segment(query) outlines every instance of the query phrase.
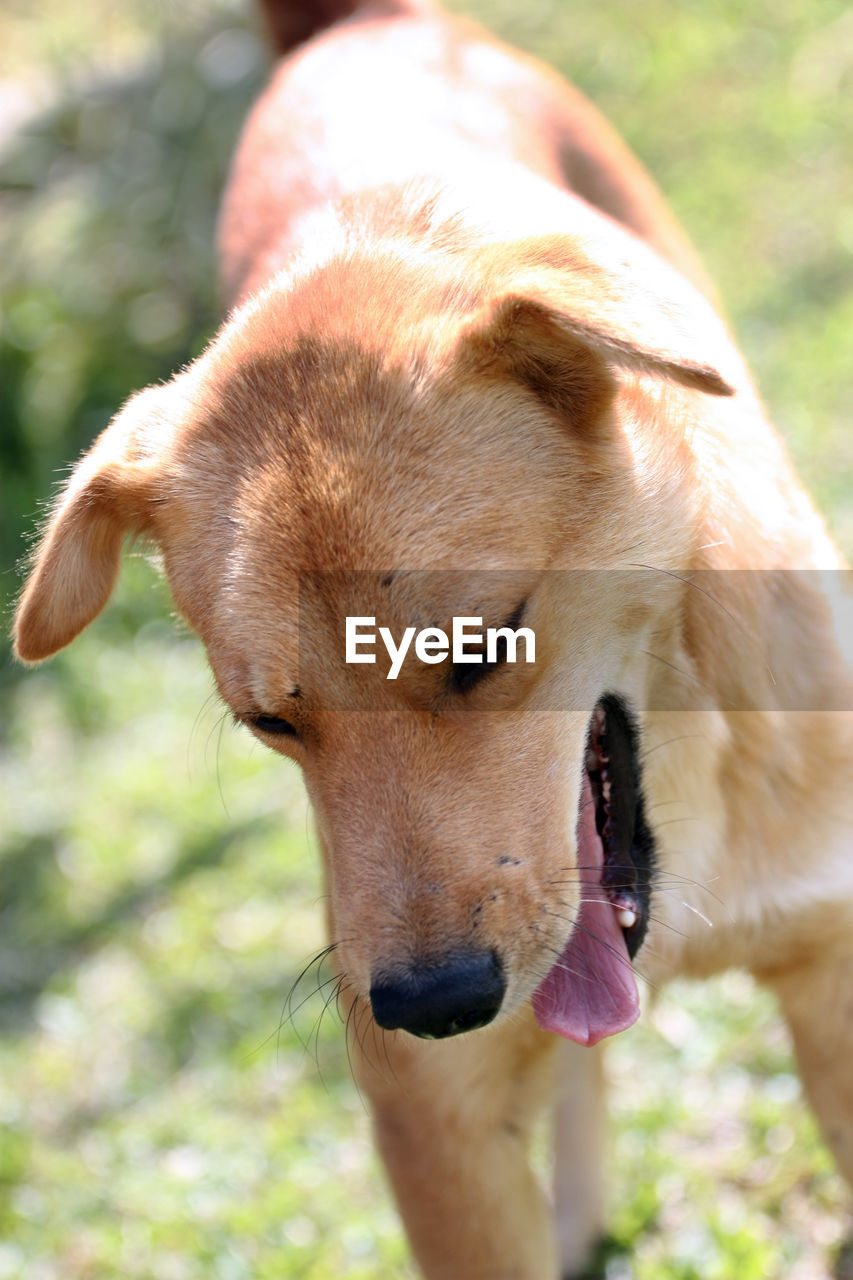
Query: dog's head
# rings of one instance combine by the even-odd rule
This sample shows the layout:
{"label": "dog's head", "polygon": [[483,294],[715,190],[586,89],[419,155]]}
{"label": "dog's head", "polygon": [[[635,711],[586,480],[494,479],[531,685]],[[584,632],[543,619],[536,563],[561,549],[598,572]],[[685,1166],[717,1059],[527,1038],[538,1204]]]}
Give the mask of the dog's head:
{"label": "dog's head", "polygon": [[[234,315],[204,356],[170,382],[134,396],[81,462],[49,521],[16,617],[17,653],[36,662],[66,644],[102,609],[112,588],[125,535],[144,535],[159,547],[177,606],[204,640],[219,689],[236,716],[270,746],[301,763],[316,814],[330,885],[332,927],[341,969],[381,1025],[438,1037],[481,1025],[532,996],[542,1024],[589,1042],[634,1020],[637,999],[628,963],[645,930],[652,851],[643,813],[634,719],[625,707],[644,698],[649,635],[664,648],[680,585],[674,575],[632,575],[631,563],[683,566],[694,545],[689,433],[699,406],[731,391],[712,361],[725,344],[708,308],[650,255],[608,264],[576,242],[558,236],[510,245],[476,245],[446,230],[417,242],[350,245],[281,277]],[[453,617],[482,617],[484,628],[525,627],[535,634],[535,662],[510,663],[505,642],[482,664],[405,658],[392,681],[381,648],[374,664],[345,662],[345,618],[370,617],[397,639],[408,629],[451,628]]]}

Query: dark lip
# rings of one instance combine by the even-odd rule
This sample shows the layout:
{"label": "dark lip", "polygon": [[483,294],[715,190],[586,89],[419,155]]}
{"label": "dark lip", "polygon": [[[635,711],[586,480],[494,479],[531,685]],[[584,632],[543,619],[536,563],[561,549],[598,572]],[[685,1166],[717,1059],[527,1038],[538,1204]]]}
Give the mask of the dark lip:
{"label": "dark lip", "polygon": [[615,908],[632,911],[637,919],[623,931],[628,953],[632,960],[642,944],[648,928],[656,860],[655,840],[646,819],[639,746],[640,736],[638,723],[624,698],[612,693],[605,693],[598,700],[589,724],[586,765],[595,804],[596,827],[603,847],[602,886]]}

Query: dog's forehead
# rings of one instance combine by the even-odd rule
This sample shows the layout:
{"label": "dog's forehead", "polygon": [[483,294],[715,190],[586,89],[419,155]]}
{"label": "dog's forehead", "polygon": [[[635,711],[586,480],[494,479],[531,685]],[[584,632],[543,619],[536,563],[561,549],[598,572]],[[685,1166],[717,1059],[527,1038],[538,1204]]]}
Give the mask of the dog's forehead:
{"label": "dog's forehead", "polygon": [[[398,635],[410,626],[449,628],[455,615],[481,616],[484,626],[500,626],[514,612],[552,556],[565,491],[560,475],[567,462],[560,428],[543,413],[524,421],[525,397],[457,382],[451,377],[415,378],[401,361],[388,365],[378,353],[305,339],[247,370],[236,370],[220,401],[218,434],[225,442],[221,487],[231,495],[226,548],[211,613],[215,635],[228,637],[227,656],[212,652],[223,687],[234,685],[236,699],[277,706],[293,684],[335,690],[340,683],[347,616],[372,617]],[[227,436],[227,424],[236,413],[247,426],[236,440]]]}
{"label": "dog's forehead", "polygon": [[[223,478],[232,493],[234,522],[243,562],[263,561],[267,577],[278,564],[290,571],[541,567],[547,560],[572,458],[565,432],[520,389],[455,377],[452,370],[426,371],[413,362],[349,344],[305,338],[245,368],[233,371],[220,399],[218,434],[223,443]],[[227,428],[236,417],[245,425],[236,439]]]}
{"label": "dog's forehead", "polygon": [[300,620],[311,629],[331,629],[343,636],[347,618],[373,618],[372,628],[387,626],[397,635],[410,626],[418,629],[437,628],[451,633],[455,620],[481,618],[481,626],[501,626],[513,615],[522,613],[525,603],[542,577],[542,571],[535,569],[486,568],[481,570],[425,569],[308,571],[297,574],[296,585]]}

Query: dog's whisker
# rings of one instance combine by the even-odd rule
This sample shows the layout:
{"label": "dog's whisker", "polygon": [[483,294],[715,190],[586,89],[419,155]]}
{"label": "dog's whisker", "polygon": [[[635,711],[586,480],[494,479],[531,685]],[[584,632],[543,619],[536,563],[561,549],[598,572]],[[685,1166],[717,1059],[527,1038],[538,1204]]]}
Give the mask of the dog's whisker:
{"label": "dog's whisker", "polygon": [[339,945],[336,941],[328,944],[317,952],[311,958],[303,967],[291,985],[286,1001],[286,1006],[290,1015],[292,999],[297,988],[314,966],[320,967],[325,959],[335,951]]}
{"label": "dog's whisker", "polygon": [[[630,566],[662,574],[669,577],[674,578],[689,588],[699,593],[705,598],[718,607],[751,642],[762,655],[765,641],[765,637],[759,634],[740,617],[720,601],[709,591],[694,581],[690,574],[683,574],[657,566],[644,564]],[[772,683],[776,686],[776,680],[770,665],[762,658],[764,668],[769,676]]]}
{"label": "dog's whisker", "polygon": [[326,994],[320,1011],[315,1023],[313,1034],[315,1060],[318,1064],[318,1072],[322,1081],[322,1072],[319,1067],[320,1040],[319,1040],[322,1023],[325,1015],[331,1004],[335,1002],[339,983],[339,975],[332,975],[318,988],[318,992],[330,984],[334,984],[331,991]]}
{"label": "dog's whisker", "polygon": [[218,793],[226,818],[230,821],[231,816],[228,807],[224,792],[221,768],[221,753],[223,736],[228,719],[227,712],[220,715],[216,740],[215,765],[215,773]]}
{"label": "dog's whisker", "polygon": [[287,1016],[283,1018],[280,1024],[279,1030],[293,1020],[300,1010],[313,1000],[331,984],[338,980],[338,975],[334,974],[321,981],[318,982],[317,985],[294,1006],[288,1008]]}
{"label": "dog's whisker", "polygon": [[665,748],[687,740],[706,740],[706,735],[698,733],[689,733],[687,734],[681,734],[647,747],[640,751],[639,756],[641,763],[645,764],[649,757],[655,754],[659,751]]}
{"label": "dog's whisker", "polygon": [[[566,965],[561,951],[553,947],[549,947],[545,949],[555,956],[555,963],[561,970],[585,981],[590,980],[598,980],[598,975],[587,971],[583,973]],[[632,970],[635,978],[643,983],[651,991],[658,991],[658,984],[654,983],[643,973],[635,969],[622,957],[623,963],[628,963]],[[603,947],[609,945],[588,929],[584,928],[585,932]],[[551,969],[546,972],[536,971],[534,975],[540,983],[546,979]],[[648,954],[654,954],[650,950]]]}
{"label": "dog's whisker", "polygon": [[673,933],[682,938],[688,938],[690,935],[680,930],[669,921],[658,915],[650,913],[649,920],[657,924],[661,928]]}
{"label": "dog's whisker", "polygon": [[717,700],[721,701],[726,705],[727,709],[734,710],[738,709],[732,700],[721,695],[706,681],[702,680],[696,673],[679,666],[670,660],[651,650],[645,648],[641,650],[644,655],[661,664],[685,680],[695,688],[703,691],[709,697],[709,705],[715,705]]}
{"label": "dog's whisker", "polygon": [[357,996],[353,996],[348,1009],[344,1027],[344,1043],[350,1076],[354,1083],[363,1107],[368,1109],[359,1084],[357,1075],[353,1067],[352,1052],[350,1045],[350,1034],[354,1027],[354,1015],[358,1002]]}
{"label": "dog's whisker", "polygon": [[[263,1043],[268,1043],[275,1035],[277,1047],[277,1058],[281,1052],[281,1036],[285,1027],[289,1024],[306,1055],[311,1055],[319,1068],[319,1036],[322,1019],[333,1002],[339,1014],[338,1000],[344,975],[337,973],[322,978],[322,967],[340,944],[336,940],[320,950],[305,964],[292,983],[282,1006],[282,1010],[277,1027]],[[300,1010],[318,996],[324,1001],[320,1012],[306,1038],[300,1030],[296,1020]],[[317,970],[314,984],[303,997],[296,1002],[296,992],[312,970]],[[313,1039],[314,1045],[313,1054],[311,1046]]]}
{"label": "dog's whisker", "polygon": [[573,920],[556,912],[549,912],[548,914],[559,920],[572,924],[574,928],[583,932],[611,954],[621,965],[632,968],[630,961],[627,956],[612,944],[607,941],[577,918]]}
{"label": "dog's whisker", "polygon": [[[368,1003],[360,1002],[360,1008],[354,1023],[356,1041],[361,1059],[386,1085],[387,1081],[379,1061],[377,1039],[377,1026]],[[372,1037],[373,1054],[369,1051],[367,1043],[367,1035],[368,1029]]]}
{"label": "dog's whisker", "polygon": [[389,1033],[383,1027],[382,1032],[382,1042],[385,1060],[395,1084],[399,1085],[400,1082],[390,1055],[387,1041]]}
{"label": "dog's whisker", "polygon": [[706,916],[702,913],[700,909],[689,903],[683,900],[682,899],[681,905],[701,919],[709,928],[713,928],[713,922]]}
{"label": "dog's whisker", "polygon": [[[195,739],[201,725],[203,718],[207,713],[210,707],[219,703],[220,699],[217,691],[213,688],[201,703],[191,726],[187,744],[187,771],[190,776],[192,772],[191,763],[192,754],[195,744]],[[210,738],[210,729],[202,752],[205,757]],[[223,713],[227,717],[231,715],[230,709],[226,708]]]}

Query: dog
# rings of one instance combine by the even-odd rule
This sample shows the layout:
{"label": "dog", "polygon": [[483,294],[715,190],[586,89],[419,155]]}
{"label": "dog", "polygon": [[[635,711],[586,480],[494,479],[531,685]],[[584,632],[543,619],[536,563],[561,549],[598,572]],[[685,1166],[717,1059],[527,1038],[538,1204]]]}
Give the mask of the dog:
{"label": "dog", "polygon": [[[638,1017],[637,976],[652,983],[742,966],[775,992],[792,1032],[805,1087],[842,1173],[853,1179],[853,788],[853,722],[844,565],[775,436],[693,251],[646,174],[592,107],[549,70],[422,0],[265,0],[266,20],[282,59],[244,129],[220,219],[222,272],[232,312],[207,350],[168,382],[134,395],[78,465],[49,518],[16,613],[16,655],[37,663],[69,642],[107,603],[127,535],[157,546],[178,609],[203,640],[222,700],[257,737],[302,765],[322,847],[342,1011],[354,1029],[353,1063],[416,1259],[429,1280],[546,1280],[582,1269],[602,1228],[601,1043]],[[526,1148],[533,1119],[559,1095],[554,1206],[531,1175]],[[676,798],[690,830],[658,820]],[[520,659],[522,632],[536,640],[533,661]]]}

